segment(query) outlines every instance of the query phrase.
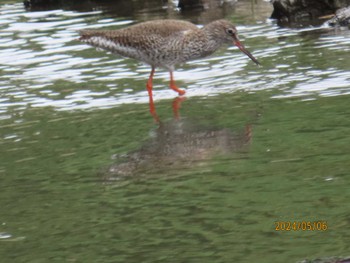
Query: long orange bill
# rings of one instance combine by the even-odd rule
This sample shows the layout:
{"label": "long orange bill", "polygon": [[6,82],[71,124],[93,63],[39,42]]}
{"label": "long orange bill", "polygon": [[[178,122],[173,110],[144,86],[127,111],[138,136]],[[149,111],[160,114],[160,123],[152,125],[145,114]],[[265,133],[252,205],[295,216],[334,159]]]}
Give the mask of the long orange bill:
{"label": "long orange bill", "polygon": [[235,45],[245,54],[254,62],[258,65],[261,65],[257,59],[250,53],[238,39],[235,39],[234,42]]}

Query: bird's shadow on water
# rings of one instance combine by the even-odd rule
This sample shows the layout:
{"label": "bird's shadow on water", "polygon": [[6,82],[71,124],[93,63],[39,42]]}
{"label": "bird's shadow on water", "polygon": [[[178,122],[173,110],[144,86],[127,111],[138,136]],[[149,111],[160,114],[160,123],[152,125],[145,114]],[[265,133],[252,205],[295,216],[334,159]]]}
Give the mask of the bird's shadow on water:
{"label": "bird's shadow on water", "polygon": [[198,120],[181,116],[178,111],[184,98],[176,98],[172,103],[175,118],[162,122],[156,113],[155,108],[152,116],[156,115],[157,128],[151,131],[148,139],[136,150],[123,154],[117,154],[113,155],[114,163],[102,168],[99,174],[104,184],[116,184],[131,180],[143,178],[151,178],[155,176],[162,176],[181,175],[200,167],[205,167],[215,156],[228,157],[237,152],[247,152],[252,139],[252,125],[247,124],[234,130],[224,127],[218,127],[199,124]]}

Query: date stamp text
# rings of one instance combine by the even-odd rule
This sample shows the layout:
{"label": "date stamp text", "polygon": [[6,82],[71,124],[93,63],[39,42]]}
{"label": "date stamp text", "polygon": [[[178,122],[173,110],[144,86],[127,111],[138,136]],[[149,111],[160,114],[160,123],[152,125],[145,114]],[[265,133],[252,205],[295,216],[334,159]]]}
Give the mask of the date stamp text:
{"label": "date stamp text", "polygon": [[275,231],[326,231],[328,228],[327,221],[277,221],[275,222],[274,223],[275,227]]}

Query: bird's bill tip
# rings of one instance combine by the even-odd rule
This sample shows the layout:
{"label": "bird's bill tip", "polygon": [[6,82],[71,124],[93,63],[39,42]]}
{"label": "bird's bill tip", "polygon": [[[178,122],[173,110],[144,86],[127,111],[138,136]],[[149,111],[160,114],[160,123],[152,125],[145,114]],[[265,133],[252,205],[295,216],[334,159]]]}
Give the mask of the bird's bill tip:
{"label": "bird's bill tip", "polygon": [[249,52],[239,40],[235,40],[234,42],[234,46],[235,45],[245,54],[255,63],[260,66],[261,65],[259,61]]}

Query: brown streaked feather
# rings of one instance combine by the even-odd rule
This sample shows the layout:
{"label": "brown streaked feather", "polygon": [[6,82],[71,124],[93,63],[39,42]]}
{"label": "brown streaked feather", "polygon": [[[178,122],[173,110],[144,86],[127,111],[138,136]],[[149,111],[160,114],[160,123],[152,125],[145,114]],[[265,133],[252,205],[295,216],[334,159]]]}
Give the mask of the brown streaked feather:
{"label": "brown streaked feather", "polygon": [[[177,20],[155,20],[153,21],[145,22],[121,29],[117,30],[83,30],[79,32],[81,36],[79,40],[96,47],[127,57],[129,57],[141,60],[149,64],[155,65],[153,58],[156,54],[158,49],[161,50],[168,44],[170,39],[180,39],[186,35],[183,33],[187,31],[196,32],[201,30],[195,25],[189,22]],[[178,38],[172,38],[177,34]]]}
{"label": "brown streaked feather", "polygon": [[147,46],[147,42],[151,41],[154,45],[156,40],[160,42],[165,39],[172,36],[188,30],[199,30],[195,25],[189,22],[176,20],[155,20],[153,21],[145,22],[121,29],[117,30],[83,30],[79,31],[81,37],[78,39],[81,41],[87,42],[91,45],[98,47],[102,47],[97,43],[89,43],[89,39],[93,37],[99,37],[114,41],[124,46],[130,46],[134,47]]}
{"label": "brown streaked feather", "polygon": [[163,37],[165,38],[182,31],[191,30],[199,30],[195,25],[191,23],[186,21],[174,20],[168,19],[170,20],[158,20],[150,21],[130,26],[122,29],[116,30],[83,30],[79,31],[81,36],[80,40],[84,40],[92,36],[99,36],[103,35],[109,38],[117,38],[121,36],[125,36],[132,37],[134,34],[138,38],[143,35],[155,35],[159,37]]}
{"label": "brown streaked feather", "polygon": [[238,40],[236,27],[230,22],[225,20],[217,20],[210,23],[200,29],[192,23],[179,20],[156,20],[138,24],[117,30],[84,30],[80,31],[80,40],[95,47],[101,48],[116,54],[142,61],[154,67],[163,67],[173,71],[174,66],[190,60],[204,57],[210,55],[218,49],[224,44],[234,44],[254,61],[258,64],[257,60],[250,54]]}

